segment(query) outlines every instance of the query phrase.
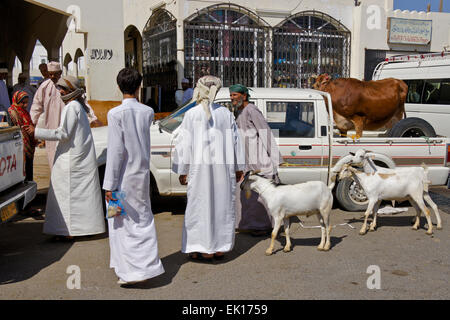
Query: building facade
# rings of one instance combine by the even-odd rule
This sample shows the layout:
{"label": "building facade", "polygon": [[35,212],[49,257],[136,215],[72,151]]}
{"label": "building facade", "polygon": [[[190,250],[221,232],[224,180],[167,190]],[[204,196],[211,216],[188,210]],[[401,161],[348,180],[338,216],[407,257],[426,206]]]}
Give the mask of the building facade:
{"label": "building facade", "polygon": [[[393,10],[393,0],[285,0],[276,2],[271,0],[234,0],[229,2],[210,0],[41,0],[41,2],[72,14],[74,18],[62,46],[61,59],[68,72],[85,78],[89,100],[118,101],[121,97],[114,79],[118,71],[125,66],[135,68],[144,74],[143,102],[148,102],[159,111],[172,111],[175,107],[174,91],[180,86],[182,77],[190,78],[194,84],[202,75],[212,74],[221,78],[225,87],[237,82],[252,87],[310,87],[312,76],[327,72],[334,77],[351,77],[370,80],[373,69],[377,63],[392,55],[443,51],[450,43],[450,14],[446,13]],[[84,60],[80,68],[80,58]]]}

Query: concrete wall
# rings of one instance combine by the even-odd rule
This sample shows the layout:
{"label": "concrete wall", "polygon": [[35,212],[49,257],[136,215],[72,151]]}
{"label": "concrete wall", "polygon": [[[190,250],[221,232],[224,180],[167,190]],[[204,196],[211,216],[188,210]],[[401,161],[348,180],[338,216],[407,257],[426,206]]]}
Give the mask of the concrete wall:
{"label": "concrete wall", "polygon": [[[122,98],[115,82],[115,78],[119,70],[124,67],[124,30],[131,25],[135,26],[141,34],[152,13],[161,6],[173,14],[177,20],[177,52],[179,71],[183,69],[184,59],[183,21],[203,8],[228,1],[222,0],[68,0],[39,0],[45,4],[69,12],[74,11],[79,18],[75,28],[69,29],[62,46],[62,60],[67,52],[73,58],[78,47],[84,52],[86,69],[81,75],[85,74],[89,100],[117,101]],[[316,10],[327,14],[339,21],[351,32],[351,45],[350,76],[362,79],[364,75],[365,57],[365,49],[382,50],[390,50],[395,53],[421,51],[441,51],[445,45],[450,45],[450,14],[434,12],[430,13],[393,10],[393,0],[364,0],[356,7],[353,0],[283,0],[283,6],[272,0],[232,0],[233,4],[240,5],[257,14],[270,26],[277,26],[289,16],[303,11]],[[390,45],[387,41],[388,32],[386,24],[389,17],[433,20],[432,40],[429,46]],[[106,59],[98,55],[107,53]],[[184,72],[179,72],[180,81]]]}
{"label": "concrete wall", "polygon": [[[362,79],[364,75],[365,57],[365,49],[388,50],[407,53],[417,51],[442,51],[444,46],[450,44],[450,14],[433,12],[432,13],[403,11],[397,10],[393,11],[393,0],[363,0],[359,6],[355,6],[354,1],[348,0],[283,0],[283,7],[271,0],[235,0],[231,3],[242,6],[259,15],[268,25],[275,26],[281,23],[289,16],[303,11],[316,10],[327,14],[339,21],[351,32],[351,51],[350,76]],[[225,2],[213,0],[153,0],[149,1],[141,0],[124,1],[124,25],[134,24],[141,32],[152,12],[151,7],[162,6],[175,16],[181,29],[183,21],[203,8]],[[411,19],[433,19],[433,28],[431,44],[426,46],[388,45],[387,40],[387,17],[397,17]],[[183,41],[179,41],[178,51],[183,53]],[[185,62],[179,61],[181,65]]]}
{"label": "concrete wall", "polygon": [[83,52],[85,57],[86,73],[86,84],[89,100],[121,100],[121,93],[117,87],[115,79],[119,70],[124,67],[124,45],[123,32],[125,28],[123,24],[123,4],[127,1],[117,0],[39,0],[43,3],[61,10],[69,12],[74,10],[79,17],[76,30],[79,34],[72,31],[68,32],[63,43],[63,60],[66,53],[69,53],[73,59],[76,51],[79,47]]}

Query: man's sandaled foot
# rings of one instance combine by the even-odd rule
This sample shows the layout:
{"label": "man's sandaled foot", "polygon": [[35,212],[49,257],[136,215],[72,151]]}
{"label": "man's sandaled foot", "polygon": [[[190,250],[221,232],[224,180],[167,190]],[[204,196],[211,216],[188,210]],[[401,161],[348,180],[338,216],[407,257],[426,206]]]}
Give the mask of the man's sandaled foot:
{"label": "man's sandaled foot", "polygon": [[191,260],[200,261],[210,262],[214,260],[213,259],[214,255],[210,254],[206,254],[195,252],[193,253],[189,253],[189,257]]}
{"label": "man's sandaled foot", "polygon": [[223,260],[225,256],[225,254],[221,252],[217,252],[214,254],[214,258],[217,260]]}

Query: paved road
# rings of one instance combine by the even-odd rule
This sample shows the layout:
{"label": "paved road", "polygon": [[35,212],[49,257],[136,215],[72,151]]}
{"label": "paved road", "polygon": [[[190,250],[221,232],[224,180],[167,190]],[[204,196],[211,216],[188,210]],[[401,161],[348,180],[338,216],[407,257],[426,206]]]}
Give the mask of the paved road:
{"label": "paved road", "polygon": [[[223,261],[205,264],[190,261],[180,251],[181,235],[184,207],[184,199],[166,199],[154,205],[155,217],[160,254],[166,273],[135,288],[121,288],[116,283],[117,278],[109,265],[109,247],[107,235],[80,240],[73,243],[51,243],[47,235],[42,234],[42,219],[21,218],[0,227],[0,299],[223,299],[440,299],[450,299],[448,282],[450,273],[450,226],[448,222],[450,210],[450,192],[445,188],[433,188],[432,196],[441,210],[444,230],[435,230],[434,236],[426,236],[424,226],[425,220],[422,216],[422,227],[418,232],[410,229],[413,214],[410,207],[407,212],[381,216],[378,230],[361,237],[357,232],[362,224],[361,213],[348,213],[334,208],[331,221],[336,226],[332,231],[332,248],[328,253],[315,250],[320,238],[320,229],[302,228],[294,217],[292,231],[293,252],[283,253],[284,238],[279,237],[276,243],[277,252],[271,256],[265,256],[264,252],[269,243],[269,238],[256,238],[246,234],[237,234],[235,248]],[[380,289],[368,289],[367,282],[371,275],[366,271],[371,264],[380,270]],[[80,271],[80,289],[69,289],[67,285],[69,277],[70,266],[78,266]],[[313,226],[318,224],[314,217],[302,220],[304,226]],[[44,194],[34,201],[36,205],[43,205]],[[348,223],[356,229],[346,225],[340,223]]]}

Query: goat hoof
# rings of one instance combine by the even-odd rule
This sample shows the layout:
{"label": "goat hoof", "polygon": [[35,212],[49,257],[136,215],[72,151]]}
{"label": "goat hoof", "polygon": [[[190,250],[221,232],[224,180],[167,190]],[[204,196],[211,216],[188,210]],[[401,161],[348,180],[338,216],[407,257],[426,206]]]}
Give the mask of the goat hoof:
{"label": "goat hoof", "polygon": [[324,248],[320,246],[318,246],[317,249],[319,251],[324,251]]}
{"label": "goat hoof", "polygon": [[360,231],[359,234],[361,235],[365,235],[366,233],[366,231]]}
{"label": "goat hoof", "polygon": [[268,256],[272,255],[272,251],[268,251],[268,249],[265,253],[266,256]]}
{"label": "goat hoof", "polygon": [[414,226],[410,229],[414,230],[418,230],[418,227]]}
{"label": "goat hoof", "polygon": [[426,233],[427,235],[431,235],[434,233],[431,231],[427,231]]}
{"label": "goat hoof", "polygon": [[291,249],[289,248],[284,248],[283,251],[284,252],[286,253],[291,251]]}
{"label": "goat hoof", "polygon": [[436,226],[437,230],[442,230],[443,229],[442,226],[437,226],[437,228]]}

